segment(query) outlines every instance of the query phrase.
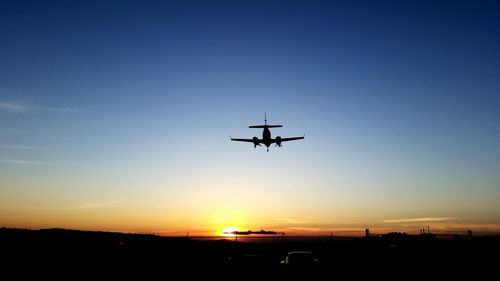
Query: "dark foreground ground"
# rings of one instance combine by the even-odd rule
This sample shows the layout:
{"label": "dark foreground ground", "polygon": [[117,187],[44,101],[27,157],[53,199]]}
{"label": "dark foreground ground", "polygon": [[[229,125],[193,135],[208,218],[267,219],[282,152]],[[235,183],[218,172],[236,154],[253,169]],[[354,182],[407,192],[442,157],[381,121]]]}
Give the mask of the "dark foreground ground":
{"label": "dark foreground ground", "polygon": [[[390,234],[378,237],[348,239],[297,241],[278,241],[265,243],[253,242],[239,242],[223,240],[202,241],[183,238],[173,238],[148,235],[78,231],[53,229],[49,230],[23,230],[0,228],[0,241],[1,269],[4,276],[14,275],[16,280],[25,277],[49,277],[69,279],[88,277],[95,279],[103,277],[136,277],[163,280],[177,280],[192,277],[215,277],[237,279],[244,277],[264,278],[269,277],[305,277],[306,281],[316,276],[328,279],[388,278],[395,279],[463,278],[467,277],[482,280],[497,276],[500,268],[500,236],[447,239],[437,239],[431,235],[410,236],[398,234]],[[294,268],[279,264],[289,251],[311,251],[320,262],[318,265]]]}

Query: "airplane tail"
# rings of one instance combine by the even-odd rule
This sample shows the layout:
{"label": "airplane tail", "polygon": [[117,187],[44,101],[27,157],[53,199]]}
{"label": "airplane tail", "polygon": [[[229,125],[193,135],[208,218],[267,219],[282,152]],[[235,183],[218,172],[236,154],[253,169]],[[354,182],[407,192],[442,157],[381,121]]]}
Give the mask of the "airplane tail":
{"label": "airplane tail", "polygon": [[249,128],[273,128],[284,127],[281,125],[252,125],[254,126],[249,126]]}
{"label": "airplane tail", "polygon": [[274,128],[283,127],[283,125],[267,125],[267,115],[265,112],[265,124],[263,125],[254,125],[248,127],[250,128]]}

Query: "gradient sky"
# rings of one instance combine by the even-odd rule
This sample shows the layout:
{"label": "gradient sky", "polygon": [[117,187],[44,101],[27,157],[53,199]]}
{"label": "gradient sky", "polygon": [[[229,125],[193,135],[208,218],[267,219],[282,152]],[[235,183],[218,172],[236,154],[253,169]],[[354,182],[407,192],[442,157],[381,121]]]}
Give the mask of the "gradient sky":
{"label": "gradient sky", "polygon": [[[500,232],[500,2],[494,1],[77,1],[2,1],[0,1],[0,226],[40,228],[51,227],[157,233],[166,235],[219,233],[224,227],[276,230],[299,234],[344,233],[372,228],[373,232],[396,231],[416,232],[430,224],[431,230],[464,234],[467,228],[480,232]],[[261,131],[246,126],[262,123],[266,111],[269,122],[285,126],[272,131],[273,135],[294,136],[306,134],[306,140],[286,143],[282,148],[253,148],[253,144],[230,142],[228,138],[261,136]]]}

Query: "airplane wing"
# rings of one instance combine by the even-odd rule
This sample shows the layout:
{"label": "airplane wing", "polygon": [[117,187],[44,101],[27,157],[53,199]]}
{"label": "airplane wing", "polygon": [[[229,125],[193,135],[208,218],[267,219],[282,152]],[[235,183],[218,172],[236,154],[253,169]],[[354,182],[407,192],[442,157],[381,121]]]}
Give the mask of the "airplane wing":
{"label": "airplane wing", "polygon": [[[238,141],[245,142],[249,142],[253,143],[254,140],[252,139],[245,139],[235,138],[231,138],[232,141]],[[260,143],[263,141],[259,139],[259,143]]]}
{"label": "airplane wing", "polygon": [[281,139],[282,141],[283,142],[297,140],[304,139],[304,135],[303,137],[297,137],[283,138]]}
{"label": "airplane wing", "polygon": [[[292,141],[297,140],[304,139],[304,135],[303,137],[293,137],[285,138],[281,138],[281,142]],[[276,143],[276,139],[272,139],[272,143]]]}

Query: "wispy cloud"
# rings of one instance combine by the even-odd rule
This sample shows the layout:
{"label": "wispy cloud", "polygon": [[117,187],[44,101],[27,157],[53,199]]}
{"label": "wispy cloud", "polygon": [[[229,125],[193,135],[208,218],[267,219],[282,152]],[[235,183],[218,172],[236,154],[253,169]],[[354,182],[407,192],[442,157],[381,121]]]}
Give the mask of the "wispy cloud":
{"label": "wispy cloud", "polygon": [[54,162],[50,162],[32,161],[28,160],[12,159],[0,159],[0,162],[7,163],[15,164],[28,165],[39,165],[48,166],[55,165],[58,164]]}
{"label": "wispy cloud", "polygon": [[4,145],[0,144],[0,148],[4,149],[17,150],[47,150],[47,148],[39,147],[30,146],[14,145]]}
{"label": "wispy cloud", "polygon": [[127,201],[127,199],[122,199],[119,199],[107,202],[90,202],[84,203],[80,205],[68,208],[66,209],[84,209],[97,208],[101,208],[110,207],[123,202]]}
{"label": "wispy cloud", "polygon": [[288,227],[290,228],[285,228],[290,231],[307,232],[316,232],[324,230],[320,227]]}
{"label": "wispy cloud", "polygon": [[102,168],[102,166],[93,164],[86,163],[72,162],[53,162],[37,161],[18,159],[0,159],[0,163],[6,163],[22,165],[32,165],[53,166],[74,166],[86,168]]}
{"label": "wispy cloud", "polygon": [[123,198],[106,202],[87,202],[77,205],[64,207],[64,206],[57,207],[51,206],[0,206],[0,209],[23,210],[32,210],[36,211],[43,210],[58,210],[56,211],[65,210],[80,210],[96,208],[103,208],[112,207],[128,200]]}
{"label": "wispy cloud", "polygon": [[446,217],[422,217],[420,218],[415,218],[399,219],[385,220],[382,222],[389,223],[395,223],[414,222],[433,222],[448,221],[453,219],[454,218]]}
{"label": "wispy cloud", "polygon": [[3,111],[18,112],[22,113],[35,112],[85,112],[87,111],[79,109],[68,107],[49,107],[31,106],[12,103],[2,102],[0,102],[0,110]]}
{"label": "wispy cloud", "polygon": [[283,217],[278,217],[273,219],[276,221],[285,222],[293,224],[296,224],[303,223],[302,221],[298,221],[295,219]]}
{"label": "wispy cloud", "polygon": [[94,164],[85,163],[75,162],[58,162],[55,164],[59,165],[63,165],[74,166],[85,168],[103,168],[103,166],[102,165]]}

